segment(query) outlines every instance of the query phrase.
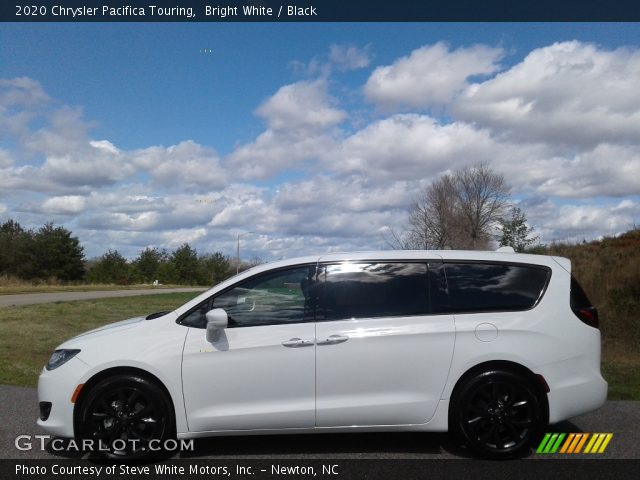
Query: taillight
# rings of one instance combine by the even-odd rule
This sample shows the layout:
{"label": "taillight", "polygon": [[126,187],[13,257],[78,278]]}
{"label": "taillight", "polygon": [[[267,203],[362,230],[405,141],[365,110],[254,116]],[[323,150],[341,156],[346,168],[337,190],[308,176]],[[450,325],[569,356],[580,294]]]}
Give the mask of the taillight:
{"label": "taillight", "polygon": [[576,308],[572,308],[575,315],[584,323],[594,328],[599,328],[599,322],[597,309],[594,307],[580,307]]}
{"label": "taillight", "polygon": [[593,305],[576,279],[572,275],[571,279],[570,294],[570,306],[575,315],[584,323],[594,328],[599,328],[599,322],[597,309]]}

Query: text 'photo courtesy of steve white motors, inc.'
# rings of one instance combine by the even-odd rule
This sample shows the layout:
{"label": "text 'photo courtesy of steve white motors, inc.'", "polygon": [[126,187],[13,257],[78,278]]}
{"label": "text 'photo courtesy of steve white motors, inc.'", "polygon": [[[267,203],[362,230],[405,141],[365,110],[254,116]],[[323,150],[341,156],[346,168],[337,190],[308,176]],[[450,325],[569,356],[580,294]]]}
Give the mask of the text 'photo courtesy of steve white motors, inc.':
{"label": "text 'photo courtesy of steve white motors, inc.'", "polygon": [[239,477],[246,478],[251,476],[258,478],[293,476],[295,478],[317,477],[324,478],[340,478],[341,474],[340,465],[335,463],[316,463],[312,465],[306,465],[270,463],[231,463],[201,464],[197,463],[181,464],[166,464],[146,465],[124,464],[105,465],[70,464],[65,462],[42,465],[27,465],[19,463],[15,465],[15,475],[21,477],[37,476],[56,477],[90,476],[98,478],[112,477],[137,478],[144,478],[148,476],[155,478],[171,478],[176,476]]}
{"label": "text 'photo courtesy of steve white motors, inc.'", "polygon": [[302,6],[283,4],[272,6],[258,5],[252,4],[201,5],[196,7],[147,5],[143,6],[123,5],[113,6],[109,5],[91,6],[73,6],[55,5],[51,6],[34,4],[15,6],[15,17],[39,17],[49,16],[55,19],[100,20],[117,20],[125,17],[129,19],[133,18],[142,21],[155,20],[160,21],[167,18],[194,19],[201,17],[217,18],[221,19],[261,17],[274,20],[280,18],[310,18],[318,16],[318,7],[313,5]]}

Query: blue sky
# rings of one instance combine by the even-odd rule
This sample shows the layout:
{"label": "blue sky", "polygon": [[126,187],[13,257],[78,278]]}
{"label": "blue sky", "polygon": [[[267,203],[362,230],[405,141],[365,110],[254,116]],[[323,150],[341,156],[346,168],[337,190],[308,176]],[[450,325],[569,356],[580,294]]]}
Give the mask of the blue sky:
{"label": "blue sky", "polygon": [[401,228],[411,196],[446,170],[486,160],[512,184],[514,196],[545,241],[586,239],[622,232],[640,221],[640,127],[640,103],[637,86],[640,79],[640,25],[626,24],[1,24],[0,29],[0,146],[0,222],[11,217],[30,227],[52,220],[75,231],[92,257],[114,247],[131,257],[146,246],[175,247],[187,240],[202,251],[232,252],[235,232],[254,231],[243,240],[247,254],[267,259],[321,251],[385,247],[384,229]]}

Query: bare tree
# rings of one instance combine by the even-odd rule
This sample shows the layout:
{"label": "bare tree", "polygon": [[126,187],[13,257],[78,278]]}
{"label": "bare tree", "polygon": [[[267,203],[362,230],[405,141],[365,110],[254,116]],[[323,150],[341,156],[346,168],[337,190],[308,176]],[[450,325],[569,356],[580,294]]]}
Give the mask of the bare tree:
{"label": "bare tree", "polygon": [[409,210],[408,225],[403,234],[394,234],[396,248],[443,249],[447,248],[468,249],[480,249],[487,248],[493,235],[493,230],[500,221],[509,202],[509,189],[505,182],[503,175],[493,172],[487,164],[479,164],[472,167],[467,167],[450,174],[445,174],[424,189],[413,201]]}
{"label": "bare tree", "polygon": [[410,206],[409,219],[409,236],[412,240],[414,245],[424,249],[435,248],[442,249],[453,243],[458,230],[456,215],[455,188],[455,178],[450,175],[443,175],[440,179],[433,183],[416,197]]}
{"label": "bare tree", "polygon": [[487,248],[496,225],[502,220],[504,212],[509,202],[509,188],[506,184],[503,175],[493,172],[489,166],[483,163],[472,167],[467,167],[455,173],[455,178],[457,201],[462,230],[462,234],[460,238],[461,244],[454,248],[465,248],[474,249]]}

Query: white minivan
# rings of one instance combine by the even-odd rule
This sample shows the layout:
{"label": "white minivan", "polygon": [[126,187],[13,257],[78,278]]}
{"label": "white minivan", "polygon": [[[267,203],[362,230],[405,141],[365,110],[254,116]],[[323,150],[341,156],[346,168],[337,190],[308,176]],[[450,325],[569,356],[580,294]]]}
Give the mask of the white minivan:
{"label": "white minivan", "polygon": [[53,435],[97,441],[110,457],[136,458],[150,453],[149,442],[219,435],[372,431],[452,431],[479,455],[496,458],[511,457],[528,449],[545,426],[599,408],[607,397],[607,384],[600,374],[600,336],[597,312],[571,274],[570,260],[558,257],[518,254],[502,249],[495,252],[459,251],[390,251],[332,254],[299,258],[261,265],[230,278],[175,310],[110,324],[69,340],[58,347],[39,378],[40,426]]}

